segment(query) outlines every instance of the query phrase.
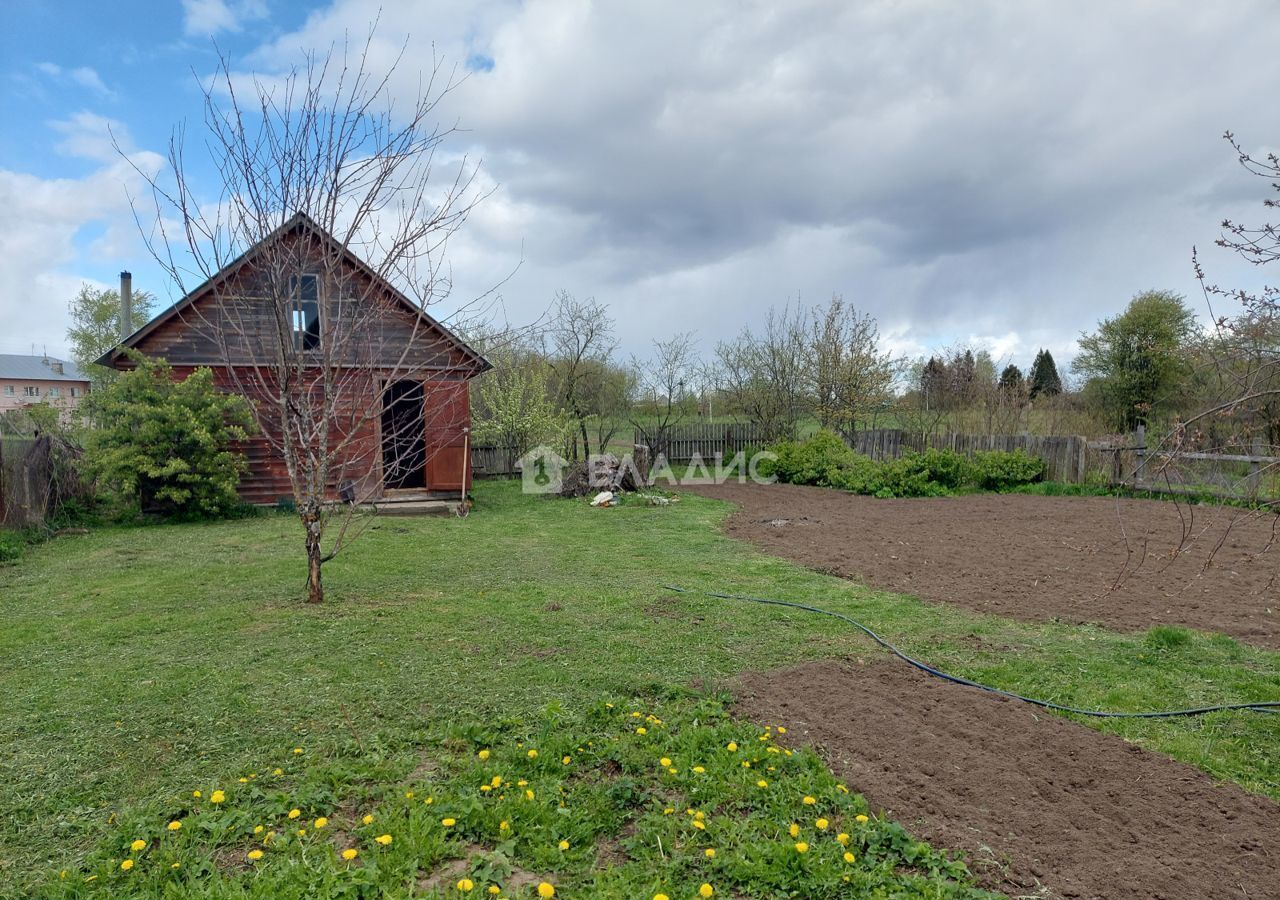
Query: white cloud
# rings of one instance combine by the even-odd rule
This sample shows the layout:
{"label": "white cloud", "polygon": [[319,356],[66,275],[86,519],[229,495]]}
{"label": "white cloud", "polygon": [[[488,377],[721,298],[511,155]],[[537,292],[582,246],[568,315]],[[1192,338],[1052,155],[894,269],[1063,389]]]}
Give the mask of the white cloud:
{"label": "white cloud", "polygon": [[51,62],[41,62],[36,65],[37,72],[56,82],[72,83],[85,88],[104,98],[111,99],[116,98],[116,92],[109,88],[95,69],[85,66],[66,68]]}
{"label": "white cloud", "polygon": [[266,4],[261,0],[199,0],[182,0],[185,35],[196,37],[214,36],[222,32],[239,32],[247,22],[266,18],[268,14]]}

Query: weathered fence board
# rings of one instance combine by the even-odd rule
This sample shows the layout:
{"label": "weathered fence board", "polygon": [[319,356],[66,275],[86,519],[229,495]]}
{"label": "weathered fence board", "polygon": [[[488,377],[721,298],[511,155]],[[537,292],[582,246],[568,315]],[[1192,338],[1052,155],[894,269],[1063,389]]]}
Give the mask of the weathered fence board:
{"label": "weathered fence board", "polygon": [[19,528],[42,524],[45,516],[48,493],[48,473],[43,466],[34,465],[33,453],[36,443],[35,439],[0,437],[0,526]]}
{"label": "weathered fence board", "polygon": [[709,461],[719,454],[729,456],[752,447],[762,447],[770,442],[761,426],[754,423],[726,423],[714,424],[701,423],[673,426],[660,435],[653,429],[636,428],[634,438],[635,445],[650,446],[660,440],[665,442],[665,455],[670,462],[687,462],[698,456]]}
{"label": "weathered fence board", "polygon": [[1078,436],[1001,435],[973,435],[950,433],[923,434],[893,429],[878,429],[859,432],[852,444],[856,451],[877,460],[898,458],[906,451],[922,452],[927,449],[948,450],[970,456],[977,452],[996,451],[1011,452],[1021,450],[1044,461],[1047,467],[1046,476],[1048,480],[1075,483],[1083,482],[1086,475],[1086,440]]}

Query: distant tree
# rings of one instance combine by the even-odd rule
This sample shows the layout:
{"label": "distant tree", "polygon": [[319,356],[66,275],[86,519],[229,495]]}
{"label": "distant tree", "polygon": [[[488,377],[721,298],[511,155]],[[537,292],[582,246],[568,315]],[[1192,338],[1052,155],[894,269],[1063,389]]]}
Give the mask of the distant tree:
{"label": "distant tree", "polygon": [[652,354],[646,359],[633,358],[632,364],[636,387],[636,401],[631,410],[631,421],[637,432],[656,457],[667,453],[672,429],[686,418],[689,408],[689,399],[699,372],[699,362],[693,335],[687,331],[665,340],[654,340]]}
{"label": "distant tree", "polygon": [[576,426],[569,442],[571,457],[578,458],[579,437],[583,454],[590,454],[588,421],[599,412],[591,408],[590,399],[602,399],[601,385],[589,384],[591,378],[605,375],[607,362],[616,346],[612,320],[606,307],[593,298],[578,300],[566,291],[559,291],[557,295],[545,336],[549,345],[547,357],[555,377],[557,393],[565,413],[572,417]]}
{"label": "distant tree", "polygon": [[1041,349],[1034,359],[1028,379],[1030,384],[1029,395],[1033,399],[1039,396],[1053,396],[1061,393],[1063,389],[1062,381],[1051,353],[1045,349]]}
{"label": "distant tree", "polygon": [[1025,382],[1024,375],[1018,366],[1011,363],[1002,370],[1000,375],[998,384],[1001,389],[1006,391],[1015,390],[1022,390]]}
{"label": "distant tree", "polygon": [[1101,322],[1095,333],[1082,335],[1079,343],[1081,351],[1073,363],[1073,370],[1091,379],[1085,393],[1096,395],[1104,413],[1113,426],[1126,430],[1145,422],[1170,405],[1190,374],[1187,349],[1196,331],[1195,316],[1178,293],[1154,290],[1136,294],[1122,314]]}
{"label": "distant tree", "polygon": [[[120,295],[115,289],[98,289],[87,283],[82,283],[79,292],[68,304],[71,324],[67,331],[67,338],[70,345],[72,359],[80,370],[96,384],[101,384],[115,377],[115,371],[95,364],[96,360],[120,342]],[[134,321],[140,324],[150,320],[156,302],[153,295],[144,291],[135,291],[132,295]]]}
{"label": "distant tree", "polygon": [[474,391],[476,399],[473,431],[476,443],[496,446],[506,453],[507,471],[514,471],[516,461],[531,449],[543,444],[559,447],[565,439],[570,423],[556,400],[550,380],[550,370],[541,356],[519,347],[508,345],[488,350],[488,357],[495,368],[479,378]]}
{"label": "distant tree", "polygon": [[162,360],[155,360],[130,352],[135,366],[98,390],[89,393],[80,408],[94,427],[86,430],[83,463],[85,473],[98,485],[99,489],[123,509],[157,510],[183,517],[218,515],[238,505],[237,484],[246,466],[243,456],[234,449],[234,442],[244,439],[253,425],[253,415],[245,398],[217,390],[210,369],[200,368],[185,379],[175,382],[171,368]]}
{"label": "distant tree", "polygon": [[927,409],[939,409],[943,407],[947,393],[947,386],[948,376],[945,362],[936,356],[930,356],[920,372],[918,389],[921,396],[923,406]]}
{"label": "distant tree", "polygon": [[853,438],[860,425],[870,420],[891,398],[893,384],[900,367],[888,353],[880,349],[877,323],[874,318],[846,304],[842,297],[834,296],[825,310],[815,310],[812,319],[810,340],[817,415],[821,426],[838,431],[849,441]]}

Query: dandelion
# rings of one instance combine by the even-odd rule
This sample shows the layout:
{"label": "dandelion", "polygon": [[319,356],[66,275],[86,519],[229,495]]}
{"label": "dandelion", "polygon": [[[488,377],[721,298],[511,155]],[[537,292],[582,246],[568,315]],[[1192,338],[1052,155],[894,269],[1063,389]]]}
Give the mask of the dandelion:
{"label": "dandelion", "polygon": [[264,831],[264,825],[258,825],[254,827],[253,832],[255,835],[260,834]]}
{"label": "dandelion", "polygon": [[410,791],[409,791],[405,793],[405,798],[408,799],[413,799],[414,795],[414,792]]}
{"label": "dandelion", "polygon": [[180,862],[176,862],[172,863],[170,868],[172,869],[176,869],[180,868],[181,864]]}
{"label": "dandelion", "polygon": [[716,850],[713,848],[708,848],[704,851],[704,855],[708,858],[714,858],[716,855]]}
{"label": "dandelion", "polygon": [[169,831],[179,831],[182,827],[182,822],[178,820],[174,820],[169,822],[167,826]]}
{"label": "dandelion", "polygon": [[843,858],[845,862],[851,864],[855,862],[856,856],[851,852],[847,851],[843,854]]}
{"label": "dandelion", "polygon": [[462,878],[457,883],[456,888],[461,892],[469,892],[473,890],[474,884],[472,880],[468,878]]}
{"label": "dandelion", "polygon": [[647,730],[644,726],[636,727],[635,733],[639,735],[643,735],[647,734]]}
{"label": "dandelion", "polygon": [[499,830],[504,832],[510,830],[510,823],[506,820],[501,821],[499,826]]}
{"label": "dandelion", "polygon": [[376,842],[383,846],[391,845],[393,838],[390,834],[384,834],[375,838]]}
{"label": "dandelion", "polygon": [[817,801],[814,797],[806,795],[803,799],[803,804],[809,806],[815,805]]}
{"label": "dandelion", "polygon": [[502,784],[502,780],[501,776],[494,776],[490,782],[491,787],[496,788],[500,787]]}
{"label": "dandelion", "polygon": [[674,809],[671,807],[666,807],[663,811],[665,815],[670,815],[674,813]]}
{"label": "dandelion", "polygon": [[306,832],[306,827],[300,828],[296,832],[298,836],[305,836]]}
{"label": "dandelion", "polygon": [[706,770],[703,766],[694,766],[692,769],[693,772],[697,774],[704,774]]}
{"label": "dandelion", "polygon": [[527,757],[531,760],[538,759],[538,751],[535,749],[530,749],[527,753]]}
{"label": "dandelion", "polygon": [[676,775],[678,770],[674,767],[669,767],[667,770],[669,774],[674,775]]}
{"label": "dandelion", "polygon": [[562,764],[568,766],[571,762],[571,758],[569,755],[565,755],[562,759]]}
{"label": "dandelion", "polygon": [[800,829],[797,823],[792,823],[789,827],[788,831],[791,837],[794,838],[799,837]]}
{"label": "dandelion", "polygon": [[202,792],[198,790],[192,790],[192,797],[198,799],[202,797]]}
{"label": "dandelion", "polygon": [[727,750],[732,753],[736,753],[738,749],[738,746],[736,742],[730,742],[727,746]]}
{"label": "dandelion", "polygon": [[273,770],[272,775],[276,777],[281,777],[284,773],[282,768],[277,768]]}
{"label": "dandelion", "polygon": [[479,751],[477,755],[480,760],[484,761],[489,759],[491,755],[491,751],[486,748]]}
{"label": "dandelion", "polygon": [[829,826],[829,821],[825,818],[818,818],[815,823],[815,827],[819,830],[825,831]]}
{"label": "dandelion", "polygon": [[[846,786],[842,784],[837,784],[837,790],[844,794],[848,794],[849,790]],[[790,751],[787,751],[787,755],[791,755]]]}
{"label": "dandelion", "polygon": [[662,893],[658,893],[653,896],[652,900],[671,900],[666,894]]}
{"label": "dandelion", "polygon": [[374,819],[373,814],[366,814],[362,819],[363,824],[368,825],[372,823]]}
{"label": "dandelion", "polygon": [[538,886],[537,891],[539,898],[550,898],[554,897],[556,892],[554,886],[547,882],[541,882]]}
{"label": "dandelion", "polygon": [[328,823],[327,817],[322,817],[315,818],[314,825],[315,829],[322,829],[326,827]]}
{"label": "dandelion", "polygon": [[248,778],[246,777],[241,777],[239,778],[238,779],[238,783],[245,784],[249,783],[248,782]]}
{"label": "dandelion", "polygon": [[567,840],[560,840],[558,846],[560,851],[566,851],[569,849],[570,845]]}
{"label": "dandelion", "polygon": [[137,839],[132,842],[130,846],[131,851],[139,851],[143,849],[147,846],[147,842],[141,839]]}
{"label": "dandelion", "polygon": [[221,790],[214,790],[209,799],[212,804],[219,804],[225,801],[225,793]]}
{"label": "dandelion", "polygon": [[860,814],[855,817],[856,821],[860,823],[865,823],[869,821],[869,819],[865,814]]}
{"label": "dandelion", "polygon": [[287,817],[291,820],[299,818],[301,814],[300,809],[295,808],[288,811]]}
{"label": "dandelion", "polygon": [[759,779],[756,783],[758,787],[763,789],[768,787],[768,782],[763,779]]}
{"label": "dandelion", "polygon": [[296,755],[299,755],[303,753],[303,749],[300,747],[295,747],[292,752]]}
{"label": "dandelion", "polygon": [[534,800],[535,796],[535,792],[531,789],[526,789],[524,793],[525,799],[529,801]]}
{"label": "dandelion", "polygon": [[778,726],[776,731],[780,734],[784,734],[788,733],[786,728],[782,726]]}
{"label": "dandelion", "polygon": [[706,825],[704,821],[696,819],[692,821],[692,825],[696,828],[700,830],[706,830]]}
{"label": "dandelion", "polygon": [[807,852],[810,846],[805,842],[802,841],[795,844],[795,849],[798,853],[803,854]]}
{"label": "dandelion", "polygon": [[662,767],[670,767],[672,764],[672,760],[667,757],[662,757],[659,762]]}
{"label": "dandelion", "polygon": [[349,848],[342,851],[341,855],[344,860],[349,861],[354,860],[358,855],[358,850],[354,848]]}
{"label": "dandelion", "polygon": [[486,891],[491,895],[497,895],[501,893],[501,889],[496,885],[490,885]]}
{"label": "dandelion", "polygon": [[135,863],[132,859],[124,859],[120,865],[120,869],[124,871],[128,871],[133,868]]}
{"label": "dandelion", "polygon": [[842,845],[847,846],[850,840],[850,834],[842,832],[837,835],[836,840]]}
{"label": "dandelion", "polygon": [[714,889],[710,883],[703,883],[699,889],[699,896],[703,898],[708,898],[712,897],[714,893]]}
{"label": "dandelion", "polygon": [[446,817],[441,820],[441,824],[445,827],[453,827],[456,823],[456,819],[451,817]]}
{"label": "dandelion", "polygon": [[741,764],[742,768],[750,768],[751,766],[751,762],[747,760],[743,760]]}
{"label": "dandelion", "polygon": [[486,784],[480,786],[480,791],[484,793],[488,793],[493,790],[492,786]]}
{"label": "dandelion", "polygon": [[248,852],[247,856],[249,860],[257,861],[263,857],[264,853],[261,849],[255,849]]}

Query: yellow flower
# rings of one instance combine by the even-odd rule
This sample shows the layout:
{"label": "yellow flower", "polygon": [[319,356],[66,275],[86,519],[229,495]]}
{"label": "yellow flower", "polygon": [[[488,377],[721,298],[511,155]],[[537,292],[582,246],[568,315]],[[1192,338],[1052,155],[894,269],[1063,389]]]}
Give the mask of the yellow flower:
{"label": "yellow flower", "polygon": [[314,825],[315,829],[322,829],[326,827],[328,823],[327,817],[322,817],[315,818]]}
{"label": "yellow flower", "polygon": [[795,843],[795,849],[798,853],[802,854],[808,852],[809,846],[805,841]]}
{"label": "yellow flower", "polygon": [[856,857],[852,852],[846,851],[843,855],[844,861],[851,864],[855,862]]}
{"label": "yellow flower", "polygon": [[175,862],[171,864],[171,869],[176,869],[180,868],[181,864],[180,862]]}
{"label": "yellow flower", "polygon": [[366,814],[362,819],[363,824],[367,825],[371,824],[374,818],[372,814]]}
{"label": "yellow flower", "polygon": [[788,733],[786,728],[782,726],[778,726],[776,731],[780,734],[784,734]]}
{"label": "yellow flower", "polygon": [[254,827],[253,832],[255,834],[261,834],[264,830],[264,825],[258,825]]}
{"label": "yellow flower", "polygon": [[699,774],[704,774],[706,769],[702,766],[694,766],[692,769],[693,772]]}
{"label": "yellow flower", "polygon": [[500,831],[506,831],[510,830],[510,826],[508,820],[502,820],[499,827]]}
{"label": "yellow flower", "polygon": [[792,823],[789,827],[789,833],[792,838],[799,837],[800,829],[797,823]]}
{"label": "yellow flower", "polygon": [[532,760],[538,758],[538,751],[535,749],[530,749],[527,753],[527,757]]}
{"label": "yellow flower", "polygon": [[517,787],[523,788],[527,786],[528,782],[522,779],[517,782]]}
{"label": "yellow flower", "polygon": [[358,855],[358,850],[354,848],[349,848],[342,851],[341,855],[344,860],[349,861],[355,859]]}
{"label": "yellow flower", "polygon": [[501,889],[496,885],[490,885],[487,890],[488,893],[492,895],[496,895],[501,893]]}
{"label": "yellow flower", "polygon": [[494,776],[490,782],[491,787],[496,788],[502,786],[502,780],[501,776]]}
{"label": "yellow flower", "polygon": [[248,778],[244,777],[240,777],[239,779],[238,777],[238,782],[242,784],[247,784],[248,782]]}
{"label": "yellow flower", "polygon": [[631,717],[636,718],[641,718],[642,714],[638,711],[634,711],[631,713]]}
{"label": "yellow flower", "polygon": [[192,791],[192,796],[197,799],[202,797],[202,792],[198,790]]}
{"label": "yellow flower", "polygon": [[531,789],[526,789],[525,794],[525,798],[530,801],[534,800],[535,796],[535,792]]}
{"label": "yellow flower", "polygon": [[301,754],[303,753],[303,749],[300,747],[295,747],[292,752],[296,755]]}
{"label": "yellow flower", "polygon": [[698,820],[705,820],[705,812],[701,811],[697,811],[693,813],[694,818]]}
{"label": "yellow flower", "polygon": [[144,849],[147,845],[147,841],[140,839],[136,839],[130,844],[130,849],[135,852]]}
{"label": "yellow flower", "polygon": [[803,799],[804,805],[815,805],[817,801],[814,797],[806,795]]}
{"label": "yellow flower", "polygon": [[716,855],[716,850],[713,848],[708,848],[704,851],[704,855],[708,858],[714,858]]}
{"label": "yellow flower", "polygon": [[653,896],[652,900],[670,900],[667,894],[659,893]]}
{"label": "yellow flower", "polygon": [[568,766],[571,762],[571,758],[569,755],[565,755],[562,759],[562,764]]}
{"label": "yellow flower", "polygon": [[457,883],[456,887],[461,892],[469,892],[473,890],[474,884],[472,880],[468,878],[462,878]]}
{"label": "yellow flower", "polygon": [[175,820],[168,823],[167,828],[171,831],[176,831],[182,829],[182,822],[178,820]]}
{"label": "yellow flower", "polygon": [[[848,794],[849,790],[846,786],[842,784],[838,784],[837,788],[841,793]],[[791,755],[790,751],[787,751],[787,755]]]}
{"label": "yellow flower", "polygon": [[869,820],[867,816],[863,814],[860,814],[855,817],[856,821],[860,823],[865,823]]}
{"label": "yellow flower", "polygon": [[751,766],[751,762],[747,760],[743,760],[741,764],[742,768],[750,768]]}
{"label": "yellow flower", "polygon": [[414,792],[410,791],[409,791],[405,793],[405,798],[408,799],[413,799],[414,795]]}
{"label": "yellow flower", "polygon": [[672,763],[671,759],[667,757],[664,757],[659,760],[661,766],[666,767],[671,767]]}
{"label": "yellow flower", "polygon": [[300,809],[294,808],[289,811],[287,815],[290,820],[299,818],[301,814]]}
{"label": "yellow flower", "polygon": [[727,750],[732,753],[738,751],[738,746],[736,742],[730,742],[727,746]]}
{"label": "yellow flower", "polygon": [[272,771],[272,775],[278,777],[283,775],[283,769],[277,768]]}
{"label": "yellow flower", "polygon": [[665,815],[670,815],[674,813],[674,809],[671,807],[666,807],[663,811]]}
{"label": "yellow flower", "polygon": [[384,846],[390,845],[393,840],[392,836],[389,834],[384,834],[375,838],[376,842]]}
{"label": "yellow flower", "polygon": [[487,760],[490,758],[491,752],[488,748],[479,750],[477,755],[480,760]]}
{"label": "yellow flower", "polygon": [[446,817],[441,820],[441,824],[445,827],[453,827],[456,823],[456,819],[451,817]]}
{"label": "yellow flower", "polygon": [[570,846],[569,842],[566,840],[560,840],[558,846],[561,851],[567,851]]}
{"label": "yellow flower", "polygon": [[636,733],[639,735],[643,735],[647,734],[647,729],[642,726],[636,728]]}
{"label": "yellow flower", "polygon": [[705,830],[706,828],[705,822],[696,819],[692,821],[692,825],[696,828],[700,830]]}
{"label": "yellow flower", "polygon": [[480,786],[480,791],[486,793],[490,792],[493,790],[492,786],[486,784]]}
{"label": "yellow flower", "polygon": [[120,867],[122,871],[128,871],[134,867],[134,861],[131,859],[126,859],[121,862]]}
{"label": "yellow flower", "polygon": [[669,767],[667,770],[669,774],[673,775],[677,774],[677,769],[674,767]]}
{"label": "yellow flower", "polygon": [[255,849],[248,852],[247,857],[251,860],[255,861],[261,859],[264,854],[262,850],[258,849]]}
{"label": "yellow flower", "polygon": [[542,882],[538,885],[537,892],[540,898],[551,898],[555,896],[556,892],[554,886],[547,882]]}
{"label": "yellow flower", "polygon": [[841,844],[847,846],[850,840],[850,834],[841,832],[843,833],[838,834],[836,840]]}
{"label": "yellow flower", "polygon": [[221,790],[214,790],[210,796],[210,802],[214,804],[219,804],[225,801],[225,793]]}
{"label": "yellow flower", "polygon": [[816,828],[824,831],[828,828],[829,824],[828,820],[825,818],[818,818],[815,823]]}
{"label": "yellow flower", "polygon": [[713,896],[714,892],[714,888],[708,883],[703,883],[699,889],[699,895],[703,898],[709,898]]}
{"label": "yellow flower", "polygon": [[760,788],[768,788],[768,782],[763,779],[759,779],[756,784]]}
{"label": "yellow flower", "polygon": [[306,828],[302,828],[297,829],[297,835],[300,836],[305,836],[306,832]]}

